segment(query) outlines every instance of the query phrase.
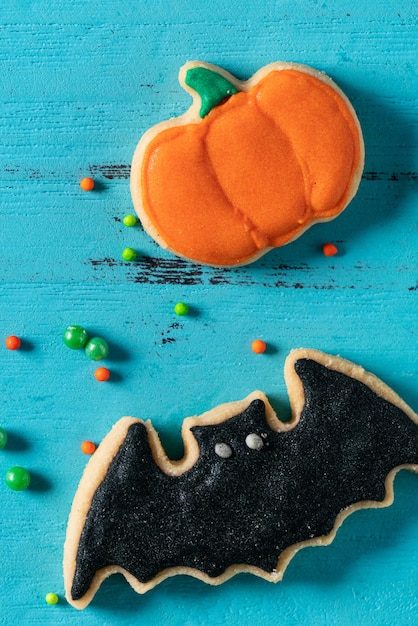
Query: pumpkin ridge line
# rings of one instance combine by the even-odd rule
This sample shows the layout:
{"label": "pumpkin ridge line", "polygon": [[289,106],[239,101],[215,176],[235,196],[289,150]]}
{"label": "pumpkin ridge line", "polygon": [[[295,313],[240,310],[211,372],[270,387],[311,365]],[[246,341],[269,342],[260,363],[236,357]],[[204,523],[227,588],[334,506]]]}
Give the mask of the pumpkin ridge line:
{"label": "pumpkin ridge line", "polygon": [[350,193],[351,195],[354,182],[357,178],[359,169],[362,170],[361,161],[362,163],[362,150],[361,146],[362,142],[361,135],[361,131],[354,121],[356,118],[356,114],[354,109],[347,97],[342,93],[338,93],[334,88],[330,87],[329,93],[334,102],[338,105],[339,101],[342,101],[344,106],[340,108],[340,112],[350,130],[350,134],[352,137],[357,136],[358,141],[352,139],[353,149],[353,154],[350,172],[350,177],[344,191],[337,204],[338,209],[343,205],[347,206],[350,201]]}
{"label": "pumpkin ridge line", "polygon": [[[220,182],[219,178],[216,172],[216,170],[210,157],[206,140],[208,129],[202,138],[205,148],[205,158],[211,175],[215,181],[227,204],[231,209],[232,212],[239,217],[244,226],[248,226],[248,233],[252,240],[257,250],[261,250],[263,248],[269,244],[265,236],[247,216],[244,211],[235,206],[228,196]],[[257,242],[257,237],[254,235],[258,235],[266,241],[263,247],[261,248]]]}
{"label": "pumpkin ridge line", "polygon": [[286,138],[292,148],[293,154],[299,166],[302,175],[304,186],[304,195],[305,203],[303,217],[303,223],[296,227],[296,233],[302,225],[307,223],[312,217],[313,213],[312,206],[310,202],[310,194],[315,183],[315,181],[311,179],[309,168],[303,159],[299,156],[289,135],[284,129],[275,122],[274,118],[261,108],[259,104],[256,95],[253,100],[256,109],[264,116],[269,119],[273,126],[281,132]]}
{"label": "pumpkin ridge line", "polygon": [[[325,213],[320,212],[322,216],[319,221],[327,220],[331,216],[337,215],[342,211],[341,207],[347,207],[353,196],[352,191],[355,181],[358,180],[358,173],[362,168],[362,134],[359,125],[355,122],[357,116],[353,106],[348,98],[345,94],[334,82],[330,84],[320,79],[323,84],[323,89],[326,90],[327,96],[332,100],[346,124],[349,130],[352,139],[353,155],[350,166],[350,175],[348,179],[343,192],[333,208]],[[315,210],[309,202],[311,212],[311,216],[315,222]],[[316,183],[314,179],[311,183],[311,193]],[[357,141],[353,138],[357,137]]]}

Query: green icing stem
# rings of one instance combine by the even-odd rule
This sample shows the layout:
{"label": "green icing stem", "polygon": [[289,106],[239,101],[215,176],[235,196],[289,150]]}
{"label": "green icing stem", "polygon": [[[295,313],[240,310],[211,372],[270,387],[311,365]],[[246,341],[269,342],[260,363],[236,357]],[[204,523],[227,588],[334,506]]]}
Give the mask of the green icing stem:
{"label": "green icing stem", "polygon": [[205,67],[200,66],[189,69],[186,73],[185,84],[192,89],[197,92],[201,100],[201,106],[199,114],[201,118],[205,117],[208,113],[224,99],[238,92],[237,88],[223,76],[215,71],[209,69]]}

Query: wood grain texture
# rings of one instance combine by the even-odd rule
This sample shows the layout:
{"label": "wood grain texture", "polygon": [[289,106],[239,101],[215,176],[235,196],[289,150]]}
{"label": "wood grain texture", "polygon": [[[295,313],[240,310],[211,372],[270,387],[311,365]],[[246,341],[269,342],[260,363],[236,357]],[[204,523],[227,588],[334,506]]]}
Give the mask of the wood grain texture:
{"label": "wood grain texture", "polygon": [[[418,410],[417,289],[417,125],[416,14],[408,0],[309,1],[293,3],[282,0],[138,2],[124,0],[58,1],[9,0],[0,7],[0,317],[3,336],[19,334],[24,342],[18,353],[0,349],[1,392],[0,425],[10,433],[9,444],[0,454],[1,472],[18,463],[32,471],[32,489],[14,494],[3,485],[0,530],[0,624],[30,626],[147,624],[168,626],[298,624],[365,624],[411,626],[417,623],[418,519],[417,477],[403,472],[395,480],[395,504],[388,510],[360,512],[346,521],[330,547],[304,550],[297,555],[279,586],[243,575],[216,589],[183,576],[140,598],[118,576],[105,582],[92,605],[80,616],[62,601],[54,608],[44,602],[46,592],[63,593],[61,565],[67,515],[86,460],[78,447],[85,438],[98,442],[123,414],[152,419],[169,454],[181,457],[180,425],[184,417],[242,397],[257,387],[265,391],[280,416],[287,417],[289,411],[282,370],[287,351],[298,346],[312,347],[347,357],[375,373]],[[191,58],[216,63],[244,80],[266,63],[278,60],[306,63],[327,72],[350,97],[362,124],[366,148],[366,167],[357,197],[336,221],[314,227],[301,238],[248,267],[226,270],[205,268],[182,261],[161,250],[139,227],[126,229],[120,219],[132,209],[129,191],[129,164],[137,142],[148,126],[186,111],[191,101],[177,83],[178,68]],[[67,324],[78,323],[109,340],[112,381],[100,384],[92,377],[96,364],[65,348],[60,337]],[[249,348],[253,338],[262,337],[270,347],[265,355],[254,355]],[[128,245],[140,251],[137,263],[126,264],[119,254]],[[97,179],[96,190],[86,195],[77,184],[87,174]],[[336,257],[324,258],[320,248],[325,241],[334,241],[340,250]],[[191,315],[176,318],[172,306],[181,299],[190,304]]]}

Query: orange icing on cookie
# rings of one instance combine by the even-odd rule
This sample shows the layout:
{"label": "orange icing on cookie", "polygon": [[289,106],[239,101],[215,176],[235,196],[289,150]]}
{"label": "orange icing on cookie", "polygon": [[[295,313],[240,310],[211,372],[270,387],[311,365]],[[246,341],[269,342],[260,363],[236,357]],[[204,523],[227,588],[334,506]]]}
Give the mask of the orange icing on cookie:
{"label": "orange icing on cookie", "polygon": [[356,192],[363,167],[363,146],[361,132],[355,113],[345,96],[325,77],[309,68],[287,64],[273,64],[260,71],[246,83],[240,83],[218,68],[237,88],[237,92],[213,108],[201,119],[193,108],[183,116],[157,126],[140,143],[132,171],[132,192],[137,211],[146,229],[161,245],[186,258],[214,266],[238,265],[254,260],[270,249],[291,242],[313,223],[330,219],[342,211]]}

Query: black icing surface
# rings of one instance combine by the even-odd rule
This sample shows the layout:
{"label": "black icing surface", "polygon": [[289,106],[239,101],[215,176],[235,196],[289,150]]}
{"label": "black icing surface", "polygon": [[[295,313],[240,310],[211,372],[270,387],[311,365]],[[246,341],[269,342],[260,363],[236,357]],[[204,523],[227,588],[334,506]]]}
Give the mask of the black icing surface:
{"label": "black icing surface", "polygon": [[[384,479],[392,469],[402,464],[418,463],[418,426],[398,408],[379,397],[364,384],[341,373],[329,369],[311,359],[299,359],[294,366],[303,383],[306,403],[299,424],[289,432],[277,433],[266,425],[264,403],[257,399],[242,413],[218,425],[196,426],[192,430],[201,450],[200,457],[191,469],[179,477],[169,477],[153,462],[145,428],[140,422],[131,426],[102,483],[94,495],[80,540],[72,589],[73,600],[80,599],[86,593],[97,570],[109,565],[120,565],[142,582],[149,581],[166,567],[189,566],[215,578],[233,564],[254,565],[270,573],[276,568],[281,553],[293,544],[326,534],[332,530],[337,515],[348,506],[363,500],[382,501],[385,496]],[[244,440],[250,432],[261,435],[265,444],[260,451],[248,449]],[[234,452],[231,458],[223,459],[214,453],[215,443],[228,443]]]}

